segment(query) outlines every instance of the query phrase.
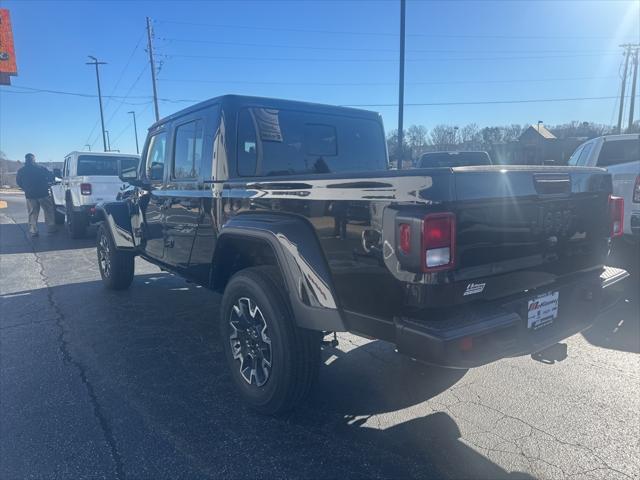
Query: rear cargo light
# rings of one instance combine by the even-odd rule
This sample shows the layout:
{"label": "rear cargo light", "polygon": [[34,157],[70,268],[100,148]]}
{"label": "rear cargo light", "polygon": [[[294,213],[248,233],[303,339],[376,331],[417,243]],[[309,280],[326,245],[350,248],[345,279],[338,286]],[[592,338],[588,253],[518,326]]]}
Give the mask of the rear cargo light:
{"label": "rear cargo light", "polygon": [[447,212],[427,215],[423,220],[422,251],[422,271],[427,272],[450,269],[454,266],[455,258],[455,217],[453,213]]}
{"label": "rear cargo light", "polygon": [[92,187],[90,183],[82,183],[80,186],[80,191],[82,195],[91,195],[92,193]]}
{"label": "rear cargo light", "polygon": [[610,214],[611,226],[610,237],[613,238],[623,236],[624,203],[624,199],[621,197],[611,196],[610,194],[609,201],[609,210]]}
{"label": "rear cargo light", "polygon": [[640,203],[640,176],[639,174],[636,178],[634,187],[633,192],[632,199],[633,203]]}
{"label": "rear cargo light", "polygon": [[407,255],[411,252],[411,225],[404,223],[399,225],[399,245],[401,252]]}

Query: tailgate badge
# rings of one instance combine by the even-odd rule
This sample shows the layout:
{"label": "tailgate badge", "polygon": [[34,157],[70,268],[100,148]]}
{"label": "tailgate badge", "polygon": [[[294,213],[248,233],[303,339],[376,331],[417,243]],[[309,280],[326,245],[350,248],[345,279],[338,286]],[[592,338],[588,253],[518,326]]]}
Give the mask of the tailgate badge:
{"label": "tailgate badge", "polygon": [[469,284],[468,284],[464,293],[463,296],[471,295],[483,292],[484,289],[486,285],[486,283],[471,283]]}

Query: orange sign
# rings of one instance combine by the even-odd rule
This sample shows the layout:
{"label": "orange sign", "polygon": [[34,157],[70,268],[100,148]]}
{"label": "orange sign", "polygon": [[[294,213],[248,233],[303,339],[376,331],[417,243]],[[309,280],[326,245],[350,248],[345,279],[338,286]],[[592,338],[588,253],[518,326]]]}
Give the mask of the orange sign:
{"label": "orange sign", "polygon": [[12,31],[8,9],[0,9],[0,76],[9,75],[17,75],[17,65]]}

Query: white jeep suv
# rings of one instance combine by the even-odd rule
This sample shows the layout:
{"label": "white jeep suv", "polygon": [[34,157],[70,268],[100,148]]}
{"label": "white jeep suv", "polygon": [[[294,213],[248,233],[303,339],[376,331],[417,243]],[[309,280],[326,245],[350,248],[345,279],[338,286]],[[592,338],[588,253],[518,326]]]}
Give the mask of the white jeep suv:
{"label": "white jeep suv", "polygon": [[102,201],[115,200],[123,185],[118,175],[121,171],[136,168],[139,162],[139,155],[93,152],[81,152],[75,151],[68,154],[65,158],[62,170],[55,169],[53,174],[57,177],[55,184],[51,186],[51,192],[56,213],[56,223],[65,223],[72,238],[78,238],[84,236],[88,225],[97,219],[95,205]]}

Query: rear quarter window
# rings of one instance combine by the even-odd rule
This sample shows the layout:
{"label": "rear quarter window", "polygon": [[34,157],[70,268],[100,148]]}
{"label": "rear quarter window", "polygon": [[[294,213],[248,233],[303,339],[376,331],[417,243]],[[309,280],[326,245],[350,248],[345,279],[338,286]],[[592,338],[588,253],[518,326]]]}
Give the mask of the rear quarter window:
{"label": "rear quarter window", "polygon": [[247,108],[240,111],[238,119],[237,147],[238,175],[243,176],[268,176],[385,170],[387,164],[384,134],[380,123],[372,119],[320,113],[266,108]]}
{"label": "rear quarter window", "polygon": [[614,165],[640,160],[640,139],[628,139],[623,140],[615,140],[605,141],[600,152],[598,159],[598,166],[604,167]]}

